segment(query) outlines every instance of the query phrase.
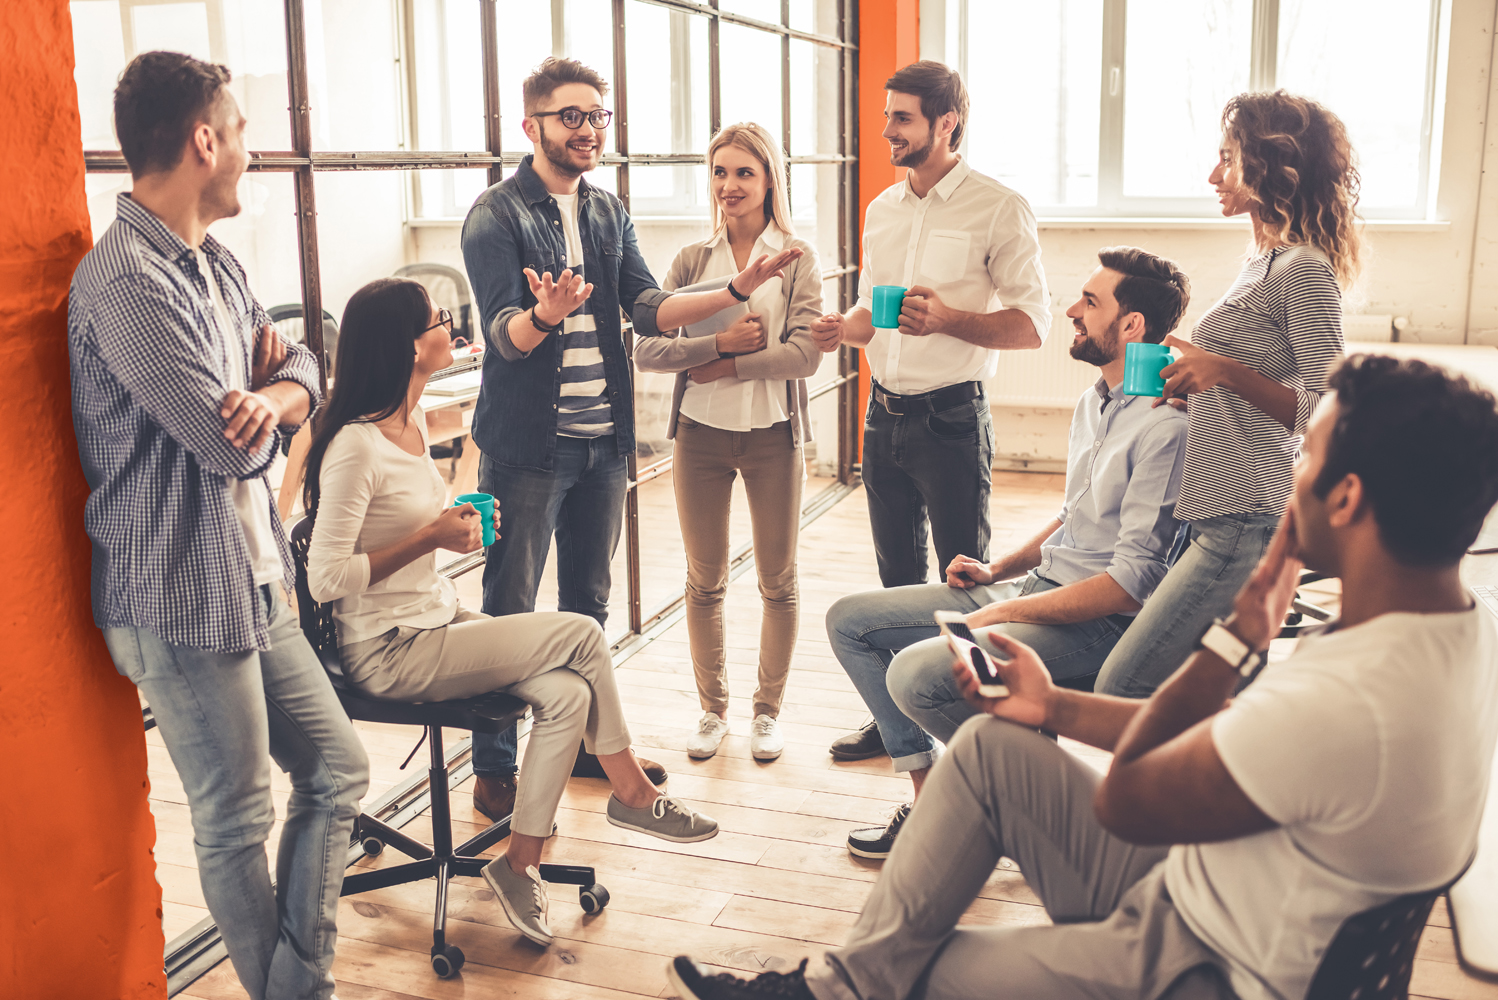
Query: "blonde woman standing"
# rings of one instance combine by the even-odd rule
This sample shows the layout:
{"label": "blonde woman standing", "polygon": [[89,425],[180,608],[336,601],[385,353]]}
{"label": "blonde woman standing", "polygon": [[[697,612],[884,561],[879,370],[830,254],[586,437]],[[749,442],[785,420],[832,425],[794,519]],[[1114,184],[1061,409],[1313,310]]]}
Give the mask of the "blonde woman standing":
{"label": "blonde woman standing", "polygon": [[776,722],[797,634],[798,596],[795,562],[804,471],[802,445],[811,436],[805,379],[816,372],[821,356],[810,335],[810,324],[821,312],[821,275],[816,251],[795,236],[789,218],[785,165],[778,145],[762,126],[745,122],[721,129],[708,145],[713,236],[680,250],[662,286],[668,291],[715,278],[730,278],[758,256],[798,248],[802,254],[746,297],[730,287],[749,313],[715,336],[688,338],[682,329],[638,341],[634,356],[639,370],[677,373],[668,436],[674,439],[674,484],[688,567],[686,598],[690,647],[703,716],[686,749],[695,759],[713,756],[728,731],[724,602],[728,580],[730,498],[735,477],[743,475],[751,515],[754,556],[763,608],[757,688],[754,694],[750,749],[755,759],[774,760],[785,746]]}

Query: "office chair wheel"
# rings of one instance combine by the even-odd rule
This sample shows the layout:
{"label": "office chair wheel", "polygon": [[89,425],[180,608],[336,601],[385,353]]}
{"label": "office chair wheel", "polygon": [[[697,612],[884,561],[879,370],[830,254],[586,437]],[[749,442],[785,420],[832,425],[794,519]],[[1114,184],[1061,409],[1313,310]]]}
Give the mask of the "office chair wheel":
{"label": "office chair wheel", "polygon": [[590,914],[597,913],[607,906],[610,899],[607,889],[602,884],[593,884],[579,888],[579,899],[581,907],[585,913]]}
{"label": "office chair wheel", "polygon": [[447,945],[440,951],[434,950],[431,956],[431,963],[434,971],[440,978],[447,979],[457,975],[465,963],[465,955],[457,945]]}
{"label": "office chair wheel", "polygon": [[371,835],[364,837],[361,841],[361,847],[367,857],[376,857],[381,854],[385,846],[384,842],[377,837]]}

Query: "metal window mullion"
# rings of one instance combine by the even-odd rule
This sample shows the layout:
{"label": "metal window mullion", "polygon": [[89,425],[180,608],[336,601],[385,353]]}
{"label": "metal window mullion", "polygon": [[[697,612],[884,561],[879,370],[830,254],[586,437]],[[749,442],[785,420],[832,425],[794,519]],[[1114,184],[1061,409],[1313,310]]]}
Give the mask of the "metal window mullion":
{"label": "metal window mullion", "polygon": [[1432,218],[1430,201],[1433,142],[1435,134],[1435,117],[1437,113],[1436,94],[1438,67],[1440,60],[1440,15],[1443,5],[1440,0],[1430,0],[1430,22],[1425,81],[1426,93],[1422,114],[1416,206],[1419,218]]}
{"label": "metal window mullion", "polygon": [[314,173],[311,161],[312,143],[311,109],[308,82],[305,17],[303,0],[284,0],[288,62],[288,79],[292,138],[295,152],[307,161],[295,168],[294,190],[302,290],[304,341],[318,361],[320,389],[326,395],[328,362],[323,345],[322,303],[316,219]]}
{"label": "metal window mullion", "polygon": [[786,24],[776,24],[728,11],[721,11],[716,0],[710,0],[706,3],[698,3],[687,0],[638,0],[642,2],[681,12],[709,16],[719,16],[726,22],[803,40],[833,48],[846,49],[856,49],[857,45],[847,40],[792,28]]}
{"label": "metal window mullion", "polygon": [[[629,154],[626,15],[625,0],[612,0],[614,120],[616,151],[624,160],[618,167],[617,183],[618,195],[627,213],[630,207]],[[643,629],[642,599],[641,548],[639,522],[638,461],[637,448],[626,455],[627,485],[623,515],[626,550],[626,566],[629,630],[636,635]],[[632,323],[624,333],[626,355],[632,357],[634,333]],[[635,389],[632,376],[626,388],[630,395],[629,405],[633,413]]]}
{"label": "metal window mullion", "polygon": [[1115,213],[1123,191],[1124,102],[1127,82],[1126,53],[1126,0],[1104,0],[1099,140],[1098,187],[1098,207],[1100,215]]}
{"label": "metal window mullion", "polygon": [[[855,103],[858,83],[858,52],[843,48],[839,53],[839,79],[842,90],[839,102],[839,152],[843,159],[840,165],[841,193],[839,200],[839,267],[850,269],[839,277],[840,311],[846,312],[852,305],[858,280],[858,159],[857,111]],[[851,485],[856,456],[860,413],[858,409],[858,357],[855,349],[844,345],[838,351],[839,377],[845,380],[838,386],[838,482],[845,486]],[[853,0],[838,0],[837,15],[839,33],[844,40],[856,36],[857,5]]]}
{"label": "metal window mullion", "polygon": [[[482,78],[484,105],[486,148],[492,157],[502,157],[502,124],[500,103],[496,0],[480,0],[479,6],[481,39]],[[503,178],[502,163],[497,162],[489,164],[487,180],[490,185],[498,184]]]}
{"label": "metal window mullion", "polygon": [[[782,56],[781,77],[782,143],[785,155],[789,156],[791,148],[791,47],[789,33],[781,36],[781,52]],[[790,0],[781,0],[781,21],[787,28],[790,22]],[[788,169],[787,184],[789,189],[790,182]],[[787,202],[790,193],[788,189]]]}
{"label": "metal window mullion", "polygon": [[1254,0],[1252,16],[1249,86],[1250,91],[1269,91],[1275,89],[1277,76],[1279,14],[1279,0]]}
{"label": "metal window mullion", "polygon": [[709,133],[715,136],[722,127],[721,88],[720,32],[721,16],[718,11],[718,0],[710,0],[711,5],[708,26],[709,123]]}

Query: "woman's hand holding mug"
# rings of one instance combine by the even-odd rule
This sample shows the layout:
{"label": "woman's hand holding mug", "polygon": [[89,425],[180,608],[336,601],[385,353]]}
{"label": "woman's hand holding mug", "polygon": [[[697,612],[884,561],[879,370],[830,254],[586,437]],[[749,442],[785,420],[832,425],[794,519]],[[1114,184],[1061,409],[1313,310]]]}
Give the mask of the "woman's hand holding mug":
{"label": "woman's hand holding mug", "polygon": [[470,502],[446,509],[427,527],[437,548],[464,553],[472,552],[482,547],[483,537],[483,522],[479,511]]}

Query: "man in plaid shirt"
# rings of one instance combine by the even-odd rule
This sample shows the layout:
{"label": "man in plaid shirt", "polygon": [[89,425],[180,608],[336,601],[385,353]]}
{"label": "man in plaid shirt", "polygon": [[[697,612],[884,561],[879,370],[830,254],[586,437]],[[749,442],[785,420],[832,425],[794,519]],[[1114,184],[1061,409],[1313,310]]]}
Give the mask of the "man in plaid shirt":
{"label": "man in plaid shirt", "polygon": [[[316,361],[304,347],[281,344],[233,255],[205,232],[210,223],[239,213],[236,184],[247,165],[243,117],[229,92],[227,69],[171,52],[139,55],[123,73],[115,94],[115,127],[134,180],[133,193],[119,197],[118,217],[75,272],[69,299],[69,344],[75,429],[89,486],[84,524],[93,542],[92,609],[117,668],[144,692],[188,796],[203,893],[243,985],[252,998],[331,998],[336,909],[352,826],[368,782],[368,760],[320,664],[283,599],[290,556],[266,477],[283,435],[294,433],[320,400]],[[274,821],[268,756],[292,777],[273,886],[264,846]]]}

